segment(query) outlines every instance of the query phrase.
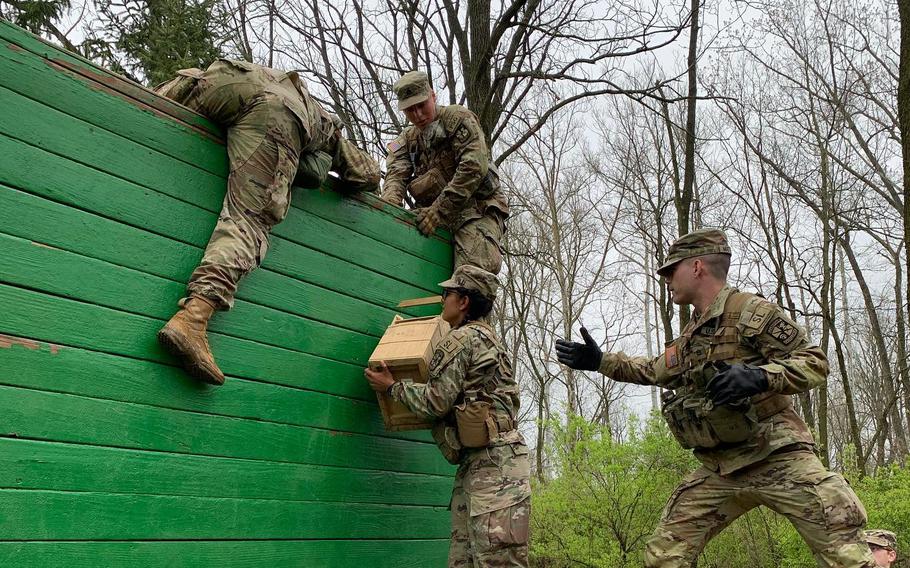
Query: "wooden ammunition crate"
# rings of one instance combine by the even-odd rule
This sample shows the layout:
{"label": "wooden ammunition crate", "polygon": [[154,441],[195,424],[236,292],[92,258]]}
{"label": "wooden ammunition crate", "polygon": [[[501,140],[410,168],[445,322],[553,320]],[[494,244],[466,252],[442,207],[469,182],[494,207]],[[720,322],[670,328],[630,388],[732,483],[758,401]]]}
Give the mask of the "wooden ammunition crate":
{"label": "wooden ammunition crate", "polygon": [[[409,379],[423,384],[428,380],[429,370],[429,363],[436,346],[449,330],[449,325],[439,316],[413,318],[406,319],[396,315],[369,359],[369,366],[374,369],[379,369],[384,361],[397,381]],[[432,423],[414,414],[402,404],[389,398],[385,393],[376,393],[387,431],[400,431],[432,428]]]}

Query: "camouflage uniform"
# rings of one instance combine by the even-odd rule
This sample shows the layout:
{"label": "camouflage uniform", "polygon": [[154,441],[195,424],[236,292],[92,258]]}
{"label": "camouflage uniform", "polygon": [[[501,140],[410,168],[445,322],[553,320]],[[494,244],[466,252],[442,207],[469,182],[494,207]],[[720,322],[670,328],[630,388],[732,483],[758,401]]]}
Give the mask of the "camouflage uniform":
{"label": "camouflage uniform", "polygon": [[227,149],[231,168],[223,208],[200,265],[193,273],[188,284],[188,293],[208,298],[219,310],[232,307],[237,284],[242,277],[261,264],[267,250],[269,230],[286,217],[291,199],[291,185],[297,175],[317,182],[330,168],[338,173],[346,189],[367,190],[377,187],[380,173],[375,161],[341,136],[336,120],[313,99],[295,73],[286,73],[246,62],[223,59],[215,62],[207,70],[187,69],[179,71],[176,78],[157,87],[156,91],[204,115],[227,130]]}
{"label": "camouflage uniform", "polygon": [[[452,568],[479,568],[524,567],[528,566],[528,533],[530,510],[530,467],[527,447],[515,423],[519,402],[518,386],[512,377],[511,363],[502,345],[486,322],[472,321],[451,330],[436,349],[430,365],[430,376],[427,383],[397,382],[390,388],[390,395],[416,413],[436,421],[432,434],[449,462],[458,464],[451,501],[452,533],[448,566]],[[475,397],[490,402],[489,442],[486,447],[472,448],[462,447],[462,436],[456,426],[456,412]],[[455,271],[451,280],[441,283],[442,288],[473,287],[463,276],[483,272],[490,282],[496,278],[490,273],[468,265]]]}
{"label": "camouflage uniform", "polygon": [[[671,495],[656,530],[645,548],[646,567],[690,567],[709,539],[747,511],[761,504],[787,517],[808,544],[820,566],[847,568],[876,566],[862,535],[867,512],[842,475],[827,470],[813,452],[814,441],[805,423],[793,409],[790,396],[824,384],[828,371],[827,357],[818,347],[810,345],[804,332],[776,305],[753,294],[739,292],[726,285],[702,314],[695,314],[678,338],[669,343],[662,355],[653,359],[608,353],[602,356],[599,372],[615,380],[672,389],[664,395],[663,412],[672,430],[684,447],[692,447],[702,466],[686,478]],[[736,411],[722,405],[715,409],[728,415],[711,414],[710,403],[694,409],[704,417],[721,416],[719,423],[709,426],[719,432],[737,415],[752,424],[752,433],[743,441],[707,448],[697,446],[699,436],[712,435],[687,420],[692,417],[694,402],[707,399],[706,387],[714,373],[714,362],[741,363],[759,366],[767,376],[769,391],[752,397],[750,411],[747,399]],[[715,230],[703,230],[681,237],[672,247],[661,272],[685,258],[718,253],[730,254],[724,234]]]}
{"label": "camouflage uniform", "polygon": [[[407,194],[419,208],[436,207],[445,226],[454,234],[454,266],[473,265],[498,275],[502,264],[501,241],[509,208],[479,122],[473,112],[460,105],[438,106],[436,120],[421,131],[415,126],[409,126],[393,141],[388,144],[387,169],[382,198],[390,203],[401,204]],[[413,93],[430,92],[428,78],[423,72],[410,72],[395,84],[395,90],[402,104],[421,98]]]}

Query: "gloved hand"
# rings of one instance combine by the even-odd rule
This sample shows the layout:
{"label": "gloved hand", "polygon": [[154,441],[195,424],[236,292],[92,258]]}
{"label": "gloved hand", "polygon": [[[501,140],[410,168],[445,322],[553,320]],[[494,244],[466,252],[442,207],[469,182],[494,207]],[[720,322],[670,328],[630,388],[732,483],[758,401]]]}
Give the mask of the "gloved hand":
{"label": "gloved hand", "polygon": [[756,366],[741,364],[729,365],[722,362],[716,365],[719,371],[706,386],[710,396],[715,405],[728,404],[759,393],[766,392],[769,388],[768,378],[764,370]]}
{"label": "gloved hand", "polygon": [[599,369],[602,357],[602,353],[596,341],[591,337],[586,328],[582,327],[580,330],[585,344],[559,339],[556,342],[557,359],[563,364],[573,369],[595,371]]}
{"label": "gloved hand", "polygon": [[419,231],[425,236],[429,236],[433,234],[440,223],[441,218],[435,201],[431,206],[421,209],[417,213],[417,223]]}

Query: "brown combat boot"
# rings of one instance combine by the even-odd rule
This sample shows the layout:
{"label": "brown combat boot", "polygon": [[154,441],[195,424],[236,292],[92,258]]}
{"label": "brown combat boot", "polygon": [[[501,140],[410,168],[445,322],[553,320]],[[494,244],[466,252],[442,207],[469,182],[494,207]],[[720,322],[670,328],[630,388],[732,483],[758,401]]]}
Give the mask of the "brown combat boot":
{"label": "brown combat boot", "polygon": [[209,384],[222,385],[225,379],[224,375],[218,367],[210,350],[206,334],[207,324],[215,309],[212,303],[200,296],[192,296],[183,302],[180,309],[157,334],[158,342],[174,355],[181,359],[186,370],[192,377]]}

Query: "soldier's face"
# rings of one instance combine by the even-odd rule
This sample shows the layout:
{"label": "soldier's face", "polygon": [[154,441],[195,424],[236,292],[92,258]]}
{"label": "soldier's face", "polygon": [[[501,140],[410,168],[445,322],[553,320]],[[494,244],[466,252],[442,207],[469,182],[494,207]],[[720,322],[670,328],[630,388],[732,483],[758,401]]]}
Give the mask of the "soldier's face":
{"label": "soldier's face", "polygon": [[443,306],[442,319],[448,323],[453,327],[460,325],[465,318],[468,309],[469,301],[467,297],[460,295],[457,291],[450,289],[444,289],[442,302]]}
{"label": "soldier's face", "polygon": [[678,262],[668,273],[663,276],[664,280],[671,295],[671,299],[675,304],[680,305],[691,304],[695,296],[694,291],[697,282],[695,276],[695,269],[694,264],[697,259],[689,258]]}
{"label": "soldier's face", "polygon": [[431,91],[428,99],[420,103],[410,106],[403,111],[407,119],[420,130],[422,130],[436,119],[436,99],[435,92]]}
{"label": "soldier's face", "polygon": [[870,546],[874,558],[878,566],[883,567],[890,567],[892,563],[896,560],[896,552],[890,549],[873,546]]}

